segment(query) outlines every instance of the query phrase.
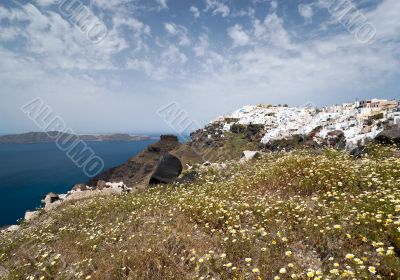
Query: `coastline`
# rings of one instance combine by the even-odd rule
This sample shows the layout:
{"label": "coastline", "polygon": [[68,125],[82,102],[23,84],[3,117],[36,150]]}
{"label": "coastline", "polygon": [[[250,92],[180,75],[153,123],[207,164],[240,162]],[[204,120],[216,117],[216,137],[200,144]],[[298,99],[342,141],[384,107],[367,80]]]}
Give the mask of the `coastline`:
{"label": "coastline", "polygon": [[[66,193],[72,189],[76,183],[89,181],[89,179],[65,154],[56,147],[54,143],[38,143],[34,144],[6,144],[0,145],[0,171],[1,211],[8,214],[3,216],[0,221],[0,225],[14,225],[19,219],[23,218],[26,211],[31,211],[41,206],[40,202],[46,194],[50,192],[61,193]],[[146,140],[135,142],[96,142],[88,143],[90,147],[94,149],[105,161],[105,170],[118,166],[128,160],[133,155],[139,153],[155,140]]]}
{"label": "coastline", "polygon": [[[71,187],[67,193],[59,194],[51,192],[46,195],[42,200],[42,206],[33,211],[27,210],[21,222],[28,222],[38,217],[41,211],[51,211],[57,208],[66,202],[85,199],[100,195],[107,195],[128,193],[132,193],[148,187],[148,182],[151,176],[158,166],[159,160],[166,154],[177,149],[183,145],[179,141],[178,137],[171,135],[161,135],[159,141],[149,145],[125,162],[117,166],[105,170],[97,176],[84,183],[78,183]],[[4,226],[0,231],[11,231],[18,230],[19,225]],[[145,167],[144,170],[140,168],[136,170],[132,170],[131,162],[136,162],[137,165]],[[121,170],[123,170],[123,176],[116,178],[113,174],[117,169],[118,176],[121,176]],[[134,177],[135,181],[128,180],[127,177]]]}
{"label": "coastline", "polygon": [[68,140],[74,138],[87,142],[135,142],[140,141],[149,140],[153,139],[153,137],[146,135],[125,134],[121,133],[105,134],[71,134],[62,132],[54,131],[47,132],[31,132],[19,134],[0,135],[0,144],[26,144],[47,143],[51,143],[55,142],[59,139],[66,139]]}

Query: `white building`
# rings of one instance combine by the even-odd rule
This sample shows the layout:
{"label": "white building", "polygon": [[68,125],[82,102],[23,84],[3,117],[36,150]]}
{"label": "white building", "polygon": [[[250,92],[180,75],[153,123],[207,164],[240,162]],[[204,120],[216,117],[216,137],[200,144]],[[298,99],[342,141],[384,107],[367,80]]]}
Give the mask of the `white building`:
{"label": "white building", "polygon": [[[322,111],[318,112],[315,108],[302,108],[266,105],[246,106],[216,120],[220,122],[223,118],[226,121],[222,125],[224,131],[229,131],[233,123],[246,125],[251,124],[260,124],[264,125],[267,131],[262,140],[262,143],[268,143],[269,141],[299,134],[308,134],[316,128],[320,128],[320,132],[315,137],[325,137],[330,132],[336,130],[340,130],[344,132],[347,142],[351,144],[357,144],[358,141],[362,141],[367,138],[373,138],[383,129],[377,126],[378,119],[369,127],[366,127],[365,122],[372,119],[372,117],[382,113],[384,118],[380,121],[391,118],[395,124],[400,124],[400,113],[397,101],[390,101],[378,99],[371,99],[373,100],[360,101],[325,107]],[[227,119],[231,121],[228,124]]]}

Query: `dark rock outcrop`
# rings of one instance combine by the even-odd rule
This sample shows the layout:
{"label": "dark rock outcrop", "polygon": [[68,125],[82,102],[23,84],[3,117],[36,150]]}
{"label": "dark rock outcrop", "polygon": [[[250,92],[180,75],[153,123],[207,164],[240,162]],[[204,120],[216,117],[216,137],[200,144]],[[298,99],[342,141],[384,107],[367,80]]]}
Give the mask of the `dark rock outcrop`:
{"label": "dark rock outcrop", "polygon": [[199,173],[195,171],[191,171],[183,176],[177,180],[176,179],[176,183],[181,184],[187,184],[195,182],[198,178],[199,177]]}
{"label": "dark rock outcrop", "polygon": [[318,143],[313,140],[306,140],[301,143],[301,145],[302,147],[315,150],[320,149],[321,147]]}
{"label": "dark rock outcrop", "polygon": [[189,142],[190,146],[200,150],[203,149],[221,147],[223,146],[225,141],[223,133],[221,131],[222,127],[221,124],[215,123],[213,123],[206,126],[202,129],[197,130],[191,133],[190,136],[192,140],[190,141]]}
{"label": "dark rock outcrop", "polygon": [[245,138],[249,140],[250,142],[254,142],[259,143],[265,134],[265,129],[264,125],[254,124],[249,124],[245,132]]}
{"label": "dark rock outcrop", "polygon": [[357,158],[359,158],[363,157],[366,153],[366,147],[364,146],[359,146],[355,148],[349,153],[354,157]]}
{"label": "dark rock outcrop", "polygon": [[239,124],[236,124],[232,125],[230,130],[232,133],[239,134],[243,134],[245,138],[251,142],[260,142],[265,133],[265,129],[264,125],[258,124],[251,124],[245,125]]}
{"label": "dark rock outcrop", "polygon": [[310,137],[311,136],[305,135],[293,135],[293,136],[282,139],[273,140],[263,146],[263,149],[269,151],[290,151],[294,149],[308,149],[317,150],[321,149],[323,145],[327,145],[327,143],[319,144]]}
{"label": "dark rock outcrop", "polygon": [[174,142],[178,142],[178,137],[174,135],[161,135],[160,137],[160,141],[169,142],[167,141]]}
{"label": "dark rock outcrop", "polygon": [[380,133],[375,137],[375,141],[382,144],[395,144],[399,146],[400,146],[400,127],[396,126],[389,129],[385,130]]}
{"label": "dark rock outcrop", "polygon": [[170,154],[166,154],[161,157],[161,158],[158,163],[155,169],[155,170],[151,176],[149,181],[149,185],[164,184],[172,183],[181,173],[183,169],[183,167],[181,161],[176,157]]}
{"label": "dark rock outcrop", "polygon": [[327,136],[326,142],[328,147],[339,149],[345,149],[346,145],[346,140],[344,132],[340,130],[336,130],[328,133]]}
{"label": "dark rock outcrop", "polygon": [[304,135],[296,135],[283,139],[279,139],[273,140],[266,144],[265,144],[264,148],[265,150],[274,151],[280,151],[282,150],[289,151],[300,147],[302,143],[306,140]]}
{"label": "dark rock outcrop", "polygon": [[[162,135],[159,141],[147,147],[146,149],[123,164],[117,167],[107,170],[89,181],[86,185],[98,187],[98,189],[105,188],[105,182],[124,182],[128,188],[137,185],[141,185],[143,188],[149,181],[149,177],[154,171],[160,158],[165,154],[181,146],[176,136],[172,135]],[[104,180],[104,184],[100,182]]]}

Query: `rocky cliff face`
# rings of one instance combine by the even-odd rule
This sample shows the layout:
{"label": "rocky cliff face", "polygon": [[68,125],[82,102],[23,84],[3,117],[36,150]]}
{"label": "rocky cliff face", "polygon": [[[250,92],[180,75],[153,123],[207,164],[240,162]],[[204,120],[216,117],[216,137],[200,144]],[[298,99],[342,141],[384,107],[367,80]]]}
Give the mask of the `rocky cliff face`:
{"label": "rocky cliff face", "polygon": [[159,161],[162,156],[182,146],[179,142],[177,137],[172,135],[163,135],[158,142],[148,146],[145,150],[130,159],[125,163],[117,167],[110,169],[90,180],[87,184],[90,186],[96,187],[99,181],[114,182],[124,182],[129,187],[138,185],[143,187],[147,184]]}

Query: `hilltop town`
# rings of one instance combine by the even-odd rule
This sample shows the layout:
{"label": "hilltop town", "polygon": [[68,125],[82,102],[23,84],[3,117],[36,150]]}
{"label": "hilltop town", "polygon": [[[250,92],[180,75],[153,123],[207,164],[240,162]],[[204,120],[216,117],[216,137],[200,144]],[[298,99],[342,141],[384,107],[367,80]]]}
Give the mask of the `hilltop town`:
{"label": "hilltop town", "polygon": [[[247,126],[251,124],[261,126],[265,132],[261,140],[261,144],[267,144],[273,141],[288,138],[297,135],[309,135],[311,132],[313,140],[320,144],[330,133],[337,131],[343,132],[346,140],[346,148],[350,150],[365,143],[368,139],[373,139],[387,127],[400,124],[400,109],[398,100],[372,99],[337,105],[329,106],[319,109],[314,106],[292,107],[285,105],[274,106],[261,104],[252,106],[245,106],[229,114],[219,117],[210,123],[210,125],[219,127],[221,131],[215,133],[222,133],[225,131],[230,131],[234,125],[243,125]],[[208,137],[213,138],[213,134]]]}

